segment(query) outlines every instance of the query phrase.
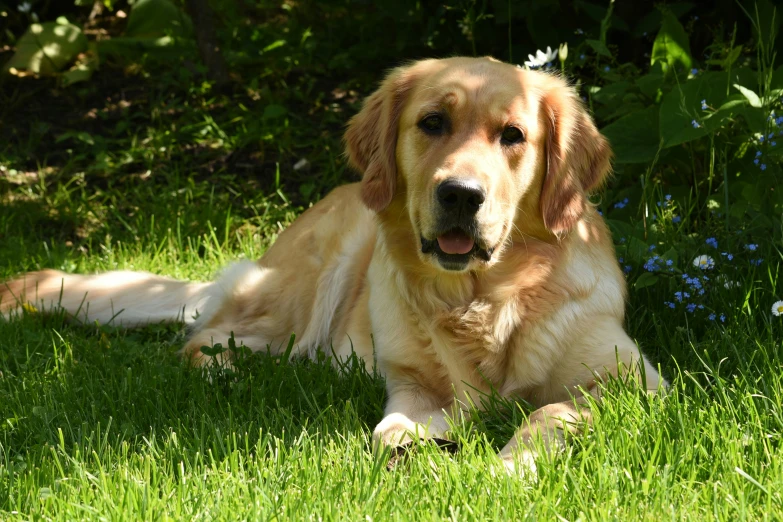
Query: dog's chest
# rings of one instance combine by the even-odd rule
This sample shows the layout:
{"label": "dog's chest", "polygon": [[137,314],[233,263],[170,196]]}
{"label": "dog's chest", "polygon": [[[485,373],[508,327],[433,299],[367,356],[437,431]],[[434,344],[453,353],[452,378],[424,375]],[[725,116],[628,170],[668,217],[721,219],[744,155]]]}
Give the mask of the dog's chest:
{"label": "dog's chest", "polygon": [[460,378],[477,385],[482,381],[486,384],[501,385],[505,379],[508,366],[508,350],[511,339],[516,333],[518,320],[509,321],[508,312],[503,306],[483,300],[475,300],[465,306],[440,310],[431,315],[432,319],[429,328],[433,343],[439,356],[452,369],[452,381],[457,385]]}

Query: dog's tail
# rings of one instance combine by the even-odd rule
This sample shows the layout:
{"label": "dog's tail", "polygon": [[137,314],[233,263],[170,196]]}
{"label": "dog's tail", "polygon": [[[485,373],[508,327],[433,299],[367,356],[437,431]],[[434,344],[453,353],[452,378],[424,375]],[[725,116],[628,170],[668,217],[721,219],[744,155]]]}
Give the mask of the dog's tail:
{"label": "dog's tail", "polygon": [[29,273],[4,283],[0,282],[0,315],[8,317],[21,309],[44,312],[61,309],[76,320],[129,327],[162,322],[193,322],[209,296],[207,290],[210,284],[180,281],[143,272],[117,271],[93,275],[72,275],[51,269]]}

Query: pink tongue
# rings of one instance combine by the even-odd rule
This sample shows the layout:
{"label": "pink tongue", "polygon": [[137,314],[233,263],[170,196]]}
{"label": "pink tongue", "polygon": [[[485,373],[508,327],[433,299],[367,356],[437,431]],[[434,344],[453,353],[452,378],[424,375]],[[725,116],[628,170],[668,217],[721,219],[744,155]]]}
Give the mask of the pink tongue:
{"label": "pink tongue", "polygon": [[474,240],[462,232],[458,231],[452,231],[437,237],[437,241],[440,248],[444,253],[451,254],[466,254],[471,251],[474,245]]}

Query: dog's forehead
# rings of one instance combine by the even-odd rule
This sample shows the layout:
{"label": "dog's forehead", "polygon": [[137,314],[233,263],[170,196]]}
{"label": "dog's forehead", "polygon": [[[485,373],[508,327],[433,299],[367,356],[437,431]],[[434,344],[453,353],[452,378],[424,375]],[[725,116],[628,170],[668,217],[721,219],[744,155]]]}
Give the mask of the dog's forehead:
{"label": "dog's forehead", "polygon": [[414,111],[426,111],[430,109],[444,108],[456,110],[466,106],[480,106],[485,110],[499,115],[524,111],[536,103],[539,93],[534,77],[529,72],[512,65],[481,59],[446,61],[443,67],[428,71],[421,75],[414,91]]}

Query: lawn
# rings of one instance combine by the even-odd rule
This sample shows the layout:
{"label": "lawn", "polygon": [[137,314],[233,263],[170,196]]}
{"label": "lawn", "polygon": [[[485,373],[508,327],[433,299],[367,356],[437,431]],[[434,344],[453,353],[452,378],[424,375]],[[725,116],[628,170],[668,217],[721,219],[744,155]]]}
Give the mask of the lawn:
{"label": "lawn", "polygon": [[[542,458],[535,475],[509,475],[494,455],[530,411],[525,405],[490,397],[454,429],[460,447],[454,454],[424,445],[387,469],[389,455],[372,453],[370,432],[383,415],[384,380],[357,368],[338,373],[325,361],[287,360],[258,353],[240,362],[233,376],[190,368],[176,356],[186,332],[174,325],[128,330],[69,322],[65,317],[29,311],[11,321],[0,320],[0,520],[224,520],[407,520],[411,519],[498,520],[780,520],[783,516],[783,318],[773,313],[772,305],[783,298],[780,151],[774,139],[783,129],[782,70],[746,20],[738,57],[728,63],[693,65],[678,99],[693,104],[693,112],[667,124],[667,94],[678,79],[661,73],[660,96],[645,97],[647,72],[622,45],[609,45],[610,60],[570,27],[569,70],[617,150],[616,177],[594,200],[610,224],[629,283],[627,329],[672,385],[664,396],[650,396],[625,382],[610,382],[591,429],[569,440],[566,451]],[[237,77],[229,87],[215,88],[201,67],[152,54],[108,58],[87,82],[64,87],[57,78],[3,75],[0,87],[0,281],[27,270],[51,268],[80,273],[117,269],[145,270],[190,280],[209,280],[234,258],[258,258],[296,216],[336,185],[358,179],[342,159],[341,131],[394,58],[444,54],[450,37],[459,52],[494,53],[507,60],[505,27],[496,37],[503,45],[481,49],[482,19],[478,11],[447,11],[447,29],[433,30],[424,14],[404,14],[429,30],[435,44],[414,40],[411,29],[394,26],[399,38],[421,46],[358,51],[339,30],[357,20],[374,20],[376,33],[388,20],[389,12],[303,2],[298,10],[260,2],[254,11],[220,13],[222,38],[236,40],[225,57]],[[694,27],[693,12],[677,14],[693,45],[726,61],[735,47],[728,27],[723,39]],[[75,6],[68,19],[116,34],[119,2],[92,22]],[[759,106],[741,89],[724,96],[723,73],[734,81],[756,77]],[[671,20],[664,15],[644,38],[615,33],[616,40],[647,48]],[[650,149],[646,123],[633,127],[636,116],[652,107],[662,123]],[[0,3],[20,34],[30,20]],[[253,23],[226,28],[231,17],[254,17]],[[607,8],[601,6],[593,42],[601,43],[599,24]],[[737,99],[746,100],[741,113],[726,112]],[[331,20],[331,30],[318,26],[319,16]],[[0,59],[10,58],[14,44],[10,40]],[[706,16],[716,28],[722,13]],[[359,38],[375,43],[370,29]]]}

